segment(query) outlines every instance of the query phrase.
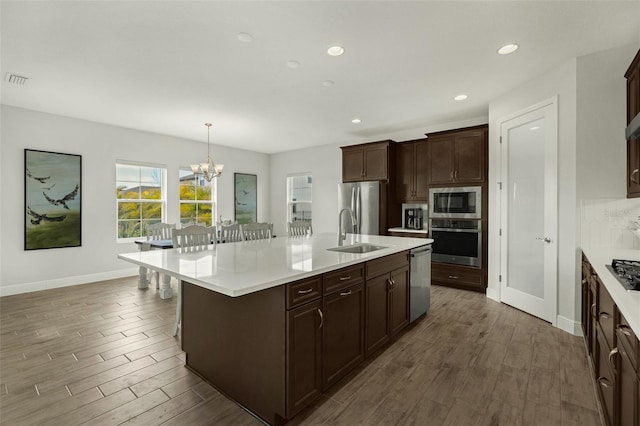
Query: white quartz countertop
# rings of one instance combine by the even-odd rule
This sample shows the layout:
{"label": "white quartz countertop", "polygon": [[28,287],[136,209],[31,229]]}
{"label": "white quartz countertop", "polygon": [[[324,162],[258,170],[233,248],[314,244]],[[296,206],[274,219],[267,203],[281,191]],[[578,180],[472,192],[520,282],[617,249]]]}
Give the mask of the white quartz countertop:
{"label": "white quartz countertop", "polygon": [[625,317],[636,336],[640,338],[640,291],[636,291],[626,290],[612,273],[605,266],[611,264],[612,259],[636,260],[640,261],[640,251],[631,249],[616,249],[594,248],[587,248],[583,247],[582,250],[622,314]]}
{"label": "white quartz countertop", "polygon": [[391,232],[402,232],[409,233],[424,234],[428,234],[428,230],[426,229],[412,229],[400,227],[397,227],[393,228],[389,228],[388,231]]}
{"label": "white quartz countertop", "polygon": [[433,243],[432,239],[360,235],[348,234],[343,244],[368,243],[387,247],[379,250],[363,254],[354,254],[326,250],[337,246],[337,234],[316,234],[310,237],[290,238],[274,238],[270,240],[246,241],[180,249],[156,250],[119,254],[118,258],[180,279],[232,297],[241,296],[333,270]]}

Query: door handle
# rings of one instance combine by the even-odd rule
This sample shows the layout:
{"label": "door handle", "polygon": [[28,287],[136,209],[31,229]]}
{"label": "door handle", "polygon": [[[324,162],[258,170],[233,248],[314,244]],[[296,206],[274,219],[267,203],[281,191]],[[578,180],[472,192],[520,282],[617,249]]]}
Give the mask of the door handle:
{"label": "door handle", "polygon": [[617,371],[612,361],[612,356],[618,353],[618,349],[617,347],[613,349],[612,349],[609,354],[608,357],[608,363],[610,367],[614,374],[615,375],[617,376]]}
{"label": "door handle", "polygon": [[319,315],[320,319],[320,322],[319,329],[322,328],[323,324],[323,314],[322,312],[318,307],[317,311]]}
{"label": "door handle", "polygon": [[543,237],[536,237],[536,240],[544,241],[546,243],[550,243],[552,242],[551,238],[547,237],[541,238]]}
{"label": "door handle", "polygon": [[636,178],[634,180],[634,176],[638,176],[639,174],[639,169],[635,168],[630,175],[630,179],[631,183],[639,184],[640,183],[640,179]]}

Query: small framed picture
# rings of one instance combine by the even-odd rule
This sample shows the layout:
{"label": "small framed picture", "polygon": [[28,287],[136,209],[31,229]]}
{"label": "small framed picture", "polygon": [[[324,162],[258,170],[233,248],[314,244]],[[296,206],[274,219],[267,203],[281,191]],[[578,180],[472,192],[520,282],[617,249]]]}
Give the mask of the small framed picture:
{"label": "small framed picture", "polygon": [[24,201],[24,250],[31,250],[70,247],[81,247],[81,182],[82,172],[80,155],[25,149],[24,184],[25,192]]}

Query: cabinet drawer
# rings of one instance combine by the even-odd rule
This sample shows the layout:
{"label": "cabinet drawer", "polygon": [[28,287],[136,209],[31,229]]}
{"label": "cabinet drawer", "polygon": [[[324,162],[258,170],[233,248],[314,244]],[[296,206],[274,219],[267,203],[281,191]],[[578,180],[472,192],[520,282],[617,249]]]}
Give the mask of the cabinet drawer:
{"label": "cabinet drawer", "polygon": [[476,273],[464,271],[457,271],[446,269],[442,269],[432,268],[432,277],[433,281],[437,281],[458,284],[469,285],[479,287],[483,287],[483,278],[481,272]]}
{"label": "cabinet drawer", "polygon": [[295,282],[287,284],[286,293],[286,308],[289,309],[303,304],[318,298],[321,296],[322,289],[321,282],[322,280],[321,275],[305,279]]}
{"label": "cabinet drawer", "polygon": [[611,370],[609,358],[610,350],[608,345],[601,336],[600,330],[598,327],[598,357],[596,381],[598,391],[602,404],[601,404],[604,412],[605,422],[607,426],[612,426],[614,421],[614,417],[615,377]]}
{"label": "cabinet drawer", "polygon": [[616,328],[616,335],[619,347],[622,346],[627,353],[630,361],[634,369],[640,378],[640,360],[638,359],[640,354],[640,343],[626,320],[622,314],[620,314],[618,326]]}
{"label": "cabinet drawer", "polygon": [[324,295],[340,290],[364,280],[364,264],[359,264],[354,266],[327,273],[323,275],[323,287]]}
{"label": "cabinet drawer", "polygon": [[409,251],[398,253],[370,261],[366,263],[366,275],[367,279],[377,276],[408,265],[409,263]]}
{"label": "cabinet drawer", "polygon": [[597,320],[600,325],[604,336],[609,347],[615,347],[615,334],[614,307],[613,300],[598,277],[597,279],[599,296],[597,314]]}

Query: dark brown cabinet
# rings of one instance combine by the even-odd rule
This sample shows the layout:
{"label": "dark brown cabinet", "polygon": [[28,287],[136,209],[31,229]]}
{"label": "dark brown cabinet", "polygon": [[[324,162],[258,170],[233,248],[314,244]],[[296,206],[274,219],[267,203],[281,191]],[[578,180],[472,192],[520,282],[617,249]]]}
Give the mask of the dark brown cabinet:
{"label": "dark brown cabinet", "polygon": [[318,300],[306,304],[297,308],[287,311],[287,354],[289,366],[287,377],[287,413],[292,417],[322,394],[321,362],[322,346],[322,334],[321,330],[323,318],[322,305],[318,295]]}
{"label": "dark brown cabinet", "polygon": [[390,165],[392,158],[392,144],[396,143],[390,140],[385,141],[342,147],[342,178],[343,182],[369,181],[372,180],[389,180],[390,170]]}
{"label": "dark brown cabinet", "polygon": [[420,139],[418,140],[404,142],[396,146],[396,192],[399,202],[428,201],[429,192],[428,189],[428,171],[429,147],[427,139]]}
{"label": "dark brown cabinet", "polygon": [[486,182],[487,144],[488,127],[484,125],[468,128],[427,134],[429,143],[428,164],[427,168],[429,184],[434,185],[472,183]]}
{"label": "dark brown cabinet", "polygon": [[357,365],[364,360],[365,353],[364,348],[364,281],[323,297],[323,345],[322,362],[323,368],[322,383],[325,390],[343,377]]}
{"label": "dark brown cabinet", "polygon": [[640,426],[640,350],[640,342],[621,313],[586,257],[583,254],[582,277],[583,292],[582,323],[589,358],[595,375],[596,389],[607,426]]}
{"label": "dark brown cabinet", "polygon": [[442,285],[469,290],[484,292],[486,287],[485,280],[485,274],[484,269],[466,266],[434,262],[432,265],[432,283]]}
{"label": "dark brown cabinet", "polygon": [[[640,111],[640,49],[625,74],[627,81],[627,125]],[[634,197],[640,197],[640,139],[627,140],[627,195],[629,198]]]}
{"label": "dark brown cabinet", "polygon": [[366,324],[365,343],[367,356],[386,344],[391,338],[409,324],[409,262],[408,253],[400,253],[393,255],[367,262],[366,267]]}

